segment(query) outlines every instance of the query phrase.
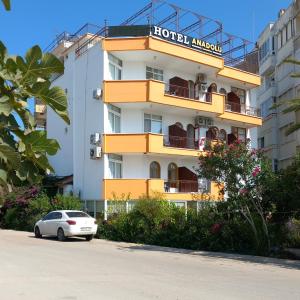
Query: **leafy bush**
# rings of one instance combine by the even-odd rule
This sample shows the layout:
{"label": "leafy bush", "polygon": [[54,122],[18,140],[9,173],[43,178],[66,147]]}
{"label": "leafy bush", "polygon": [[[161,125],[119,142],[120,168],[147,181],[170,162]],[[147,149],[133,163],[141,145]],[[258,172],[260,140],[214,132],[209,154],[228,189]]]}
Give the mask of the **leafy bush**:
{"label": "leafy bush", "polygon": [[288,239],[287,237],[288,242],[287,246],[293,248],[300,248],[300,220],[294,219],[293,219],[287,224],[288,232]]}
{"label": "leafy bush", "polygon": [[58,193],[51,202],[52,210],[78,210],[82,209],[82,203],[81,203],[79,198],[72,196],[68,195],[70,196],[59,195]]}
{"label": "leafy bush", "polygon": [[199,250],[203,250],[254,253],[255,244],[251,230],[242,216],[226,213],[226,207],[221,204],[214,205],[207,204],[198,212],[192,209],[187,211],[177,207],[172,203],[163,200],[149,199],[145,198],[139,200],[134,207],[129,213],[122,212],[111,216],[108,220],[99,225],[97,236],[103,238],[120,241],[132,242]]}
{"label": "leafy bush", "polygon": [[66,196],[58,195],[53,199],[50,198],[37,187],[25,188],[19,189],[12,193],[8,194],[0,211],[0,227],[17,230],[32,231],[36,222],[49,212],[53,210],[68,209],[72,209],[77,210],[81,209],[81,204],[79,199],[71,196]]}

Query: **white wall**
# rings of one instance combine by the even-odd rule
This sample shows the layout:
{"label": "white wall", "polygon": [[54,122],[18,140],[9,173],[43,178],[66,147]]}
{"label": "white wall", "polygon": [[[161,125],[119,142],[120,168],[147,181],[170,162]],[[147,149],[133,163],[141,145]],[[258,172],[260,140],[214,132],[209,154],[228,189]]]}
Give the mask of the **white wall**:
{"label": "white wall", "polygon": [[[161,178],[167,181],[168,177],[168,165],[173,162],[179,167],[186,167],[195,173],[193,167],[198,167],[198,160],[196,157],[190,158],[174,156],[165,157],[153,155],[145,154],[140,154],[138,155],[122,155],[123,160],[122,163],[122,177],[126,179],[150,179],[150,166],[151,162],[156,161],[160,164],[161,168]],[[109,156],[105,155],[105,178],[110,178],[108,167],[108,157]]]}
{"label": "white wall", "polygon": [[55,80],[52,85],[59,86],[67,92],[68,110],[69,117],[71,122],[70,126],[65,123],[48,105],[47,110],[47,122],[46,126],[47,132],[47,137],[57,139],[60,145],[60,149],[55,156],[49,156],[49,162],[53,167],[57,176],[65,176],[73,174],[73,110],[73,101],[74,97],[73,88],[73,64],[68,58],[65,62],[65,70],[64,74]]}
{"label": "white wall", "polygon": [[103,109],[103,102],[93,98],[93,90],[101,86],[103,79],[103,64],[104,59],[103,52],[98,43],[83,55],[76,59],[73,56],[75,67],[74,85],[73,87],[75,96],[74,101],[74,141],[73,145],[74,151],[74,188],[75,192],[79,193],[82,199],[87,200],[97,200],[101,198],[102,188],[103,170],[104,166],[103,159],[97,160],[90,159],[90,135],[96,132],[103,133],[104,128]]}

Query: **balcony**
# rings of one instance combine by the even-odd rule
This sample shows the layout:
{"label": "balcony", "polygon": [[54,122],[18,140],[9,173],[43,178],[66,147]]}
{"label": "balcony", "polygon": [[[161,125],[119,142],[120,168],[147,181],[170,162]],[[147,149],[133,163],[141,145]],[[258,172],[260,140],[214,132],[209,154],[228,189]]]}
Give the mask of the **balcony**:
{"label": "balcony", "polygon": [[247,106],[243,104],[236,103],[230,102],[226,102],[225,105],[225,111],[229,112],[233,112],[251,116],[260,117],[261,117],[261,114],[260,109],[258,109],[254,107]]}
{"label": "balcony", "polygon": [[233,81],[242,82],[250,88],[256,87],[261,84],[260,76],[235,68],[227,66],[224,66],[224,59],[207,53],[197,51],[189,48],[152,37],[122,37],[118,38],[105,38],[103,41],[103,49],[107,51],[111,51],[117,54],[135,51],[141,51],[146,50],[152,54],[156,56],[160,54],[174,57],[174,61],[177,59],[185,60],[188,64],[190,62],[202,65],[203,67],[207,67],[219,76],[233,80]]}
{"label": "balcony", "polygon": [[260,60],[259,66],[260,74],[264,74],[272,72],[275,68],[276,63],[276,59],[275,54],[269,53],[261,62]]}
{"label": "balcony", "polygon": [[162,179],[103,179],[103,199],[109,200],[122,195],[129,195],[129,199],[135,200],[143,195],[150,196],[154,193],[157,192],[161,193],[166,200],[181,201],[199,201],[210,200],[214,201],[218,200],[222,200],[222,198],[218,193],[218,188],[215,183],[210,183],[209,188],[210,192],[202,192],[198,188],[198,182],[196,181],[181,180],[175,181],[165,181]]}
{"label": "balcony", "polygon": [[260,109],[243,104],[226,101],[225,104],[225,109],[224,114],[218,116],[220,117],[218,118],[225,119],[244,124],[243,126],[251,127],[254,126],[261,126],[262,124],[261,112]]}
{"label": "balcony", "polygon": [[139,134],[105,134],[103,137],[103,149],[104,153],[117,153],[121,154],[130,153],[145,153],[160,154],[173,155],[186,156],[197,157],[199,154],[199,149],[198,144],[193,140],[186,138],[188,137],[167,136],[163,136],[162,134],[143,133]]}
{"label": "balcony", "polygon": [[208,97],[205,93],[199,95],[197,100],[195,97],[189,98],[188,89],[184,90],[184,88],[180,87],[166,85],[162,82],[153,80],[123,80],[119,81],[104,81],[104,94],[103,98],[105,103],[134,103],[149,102],[164,105],[168,105],[188,109],[207,112],[214,116],[216,116],[223,113],[224,109],[224,96],[216,93],[209,93]]}
{"label": "balcony", "polygon": [[160,81],[152,80],[116,80],[114,81],[104,81],[104,90],[103,101],[106,103],[118,104],[127,103],[155,103],[161,105],[193,110],[195,111],[204,112],[209,116],[231,121],[247,127],[260,126],[262,121],[259,115],[259,111],[249,107],[243,109],[241,104],[239,108],[230,109],[230,105],[225,105],[225,95],[213,92],[207,93],[197,93],[190,89],[180,86],[166,84]]}

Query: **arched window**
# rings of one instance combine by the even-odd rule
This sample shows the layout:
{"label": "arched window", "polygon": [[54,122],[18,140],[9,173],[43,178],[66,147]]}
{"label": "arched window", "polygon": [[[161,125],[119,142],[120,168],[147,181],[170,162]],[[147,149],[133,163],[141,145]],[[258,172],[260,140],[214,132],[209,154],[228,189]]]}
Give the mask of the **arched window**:
{"label": "arched window", "polygon": [[218,128],[214,126],[212,127],[210,127],[206,133],[206,138],[210,140],[214,140],[218,138],[219,132]]}
{"label": "arched window", "polygon": [[208,92],[212,92],[217,93],[217,84],[216,83],[212,83],[208,88]]}
{"label": "arched window", "polygon": [[154,161],[152,163],[151,161],[150,168],[150,178],[161,178],[161,173],[160,164],[158,162]]}
{"label": "arched window", "polygon": [[178,180],[178,168],[176,164],[174,163],[170,163],[168,166],[168,180],[173,182]]}
{"label": "arched window", "polygon": [[219,139],[225,142],[227,141],[227,134],[225,130],[223,129],[221,129],[219,133]]}
{"label": "arched window", "polygon": [[176,122],[175,125],[176,125],[182,129],[183,129],[183,127],[182,123],[178,122]]}
{"label": "arched window", "polygon": [[187,127],[187,147],[190,149],[195,149],[195,129],[193,125],[191,124],[190,123]]}
{"label": "arched window", "polygon": [[227,93],[226,89],[222,88],[220,88],[219,93],[226,96],[227,94]]}
{"label": "arched window", "polygon": [[206,97],[206,102],[211,102],[212,100],[212,93],[217,93],[217,85],[216,83],[212,83],[208,88],[207,90]]}

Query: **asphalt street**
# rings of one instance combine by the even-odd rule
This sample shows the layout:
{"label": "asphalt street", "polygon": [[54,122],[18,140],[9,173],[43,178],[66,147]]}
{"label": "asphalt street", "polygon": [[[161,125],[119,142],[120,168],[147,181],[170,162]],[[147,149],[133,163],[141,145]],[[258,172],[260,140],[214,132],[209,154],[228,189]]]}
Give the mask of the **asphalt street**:
{"label": "asphalt street", "polygon": [[73,238],[65,242],[59,242],[53,238],[35,239],[32,233],[0,230],[0,300],[29,299],[63,299],[67,300],[84,299],[177,299],[282,299],[300,299],[300,262],[284,260],[206,252],[196,252],[177,249],[95,240],[88,242],[84,240]]}

